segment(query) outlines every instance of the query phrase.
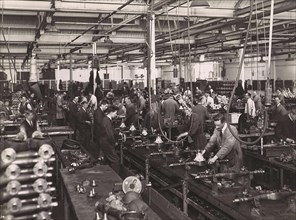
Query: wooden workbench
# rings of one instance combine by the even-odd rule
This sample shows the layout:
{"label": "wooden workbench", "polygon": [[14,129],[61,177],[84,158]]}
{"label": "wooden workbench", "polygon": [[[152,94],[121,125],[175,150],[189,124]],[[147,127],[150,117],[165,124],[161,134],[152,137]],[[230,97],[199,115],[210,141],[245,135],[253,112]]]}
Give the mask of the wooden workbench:
{"label": "wooden workbench", "polygon": [[[108,166],[98,165],[88,169],[78,170],[74,174],[70,174],[67,169],[61,169],[60,172],[62,180],[63,186],[64,214],[63,220],[93,220],[95,216],[95,204],[98,200],[102,201],[101,200],[108,197],[109,192],[112,192],[115,183],[122,183],[122,179]],[[76,185],[87,179],[91,181],[95,180],[97,184],[96,188],[95,186],[96,197],[90,198],[85,194],[81,194],[76,191]],[[148,213],[149,219],[158,220],[162,220],[153,210],[149,208]],[[181,219],[187,219],[186,217]]]}

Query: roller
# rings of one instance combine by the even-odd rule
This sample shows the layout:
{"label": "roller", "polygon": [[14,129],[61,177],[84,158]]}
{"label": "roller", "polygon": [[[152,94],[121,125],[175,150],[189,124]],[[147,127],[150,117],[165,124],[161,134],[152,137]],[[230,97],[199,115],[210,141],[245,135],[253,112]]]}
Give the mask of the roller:
{"label": "roller", "polygon": [[[34,175],[30,174],[23,174],[25,175],[21,175],[14,179],[15,180],[19,181],[21,183],[28,181],[30,181],[31,179],[31,181],[39,178],[39,176],[32,174]],[[10,179],[6,177],[2,177],[0,180],[0,187],[4,187],[2,186],[8,184],[8,181],[9,183],[11,179]],[[52,177],[52,174],[51,173],[47,173],[43,176],[46,177]]]}
{"label": "roller", "polygon": [[34,164],[40,162],[51,162],[55,161],[55,158],[53,157],[45,160],[44,158],[39,157],[37,158],[20,158],[16,159],[10,163],[0,163],[0,168],[3,169],[7,167],[11,164],[15,164],[20,166],[23,165],[27,165]]}
{"label": "roller", "polygon": [[5,172],[5,176],[9,179],[15,179],[21,175],[21,174],[32,173],[39,177],[40,177],[44,176],[47,172],[49,170],[53,170],[53,168],[52,167],[48,168],[46,164],[43,162],[37,162],[33,168],[34,169],[20,169],[20,167],[18,165],[14,164],[9,165],[6,169]]}
{"label": "roller", "polygon": [[[20,199],[25,199],[27,200],[22,200],[22,203],[26,203],[37,202],[35,201],[40,202],[40,204],[38,203],[41,207],[42,205],[41,200],[42,202],[43,197],[38,200],[37,198],[32,199],[28,199],[31,198],[39,196],[43,193],[36,192],[36,191],[32,189],[28,189],[24,190],[20,190],[17,194],[13,195],[7,192],[2,192],[0,195],[0,204],[3,204],[11,199],[16,196]],[[54,187],[51,187],[47,189],[43,192],[48,192],[46,193],[52,192],[56,190]]]}
{"label": "roller", "polygon": [[40,212],[44,211],[49,210],[53,207],[57,206],[59,204],[56,202],[51,202],[47,207],[43,207],[37,204],[31,204],[20,206],[22,207],[17,210],[19,211],[12,211],[8,209],[4,209],[1,214],[5,216],[10,215],[15,215],[19,216],[24,215],[28,213],[36,212]]}
{"label": "roller", "polygon": [[8,148],[4,149],[1,153],[1,159],[4,164],[11,163],[15,160],[19,158],[24,158],[37,157],[39,156],[45,160],[49,159],[53,154],[54,156],[54,152],[52,148],[49,144],[45,144],[41,145],[38,151],[38,152],[27,151],[16,153],[16,151],[12,148]]}

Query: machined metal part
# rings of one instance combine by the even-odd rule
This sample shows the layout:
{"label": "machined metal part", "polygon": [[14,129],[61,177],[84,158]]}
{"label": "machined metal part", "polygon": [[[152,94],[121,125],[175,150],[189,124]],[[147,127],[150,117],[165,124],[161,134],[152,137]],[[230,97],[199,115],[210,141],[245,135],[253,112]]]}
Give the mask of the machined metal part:
{"label": "machined metal part", "polygon": [[296,191],[291,191],[293,192],[275,192],[264,194],[259,195],[251,197],[247,197],[239,198],[233,200],[233,203],[244,202],[256,200],[280,200],[296,194]]}
{"label": "machined metal part", "polygon": [[52,198],[49,194],[45,193],[40,193],[40,194],[37,200],[38,205],[42,207],[49,207],[52,202]]}
{"label": "machined metal part", "polygon": [[11,164],[15,164],[20,166],[23,165],[27,165],[34,164],[40,162],[51,162],[55,161],[55,158],[54,157],[48,158],[50,159],[45,159],[41,157],[37,157],[39,158],[18,158],[13,161],[9,163],[0,163],[0,168],[5,168]]}
{"label": "machined metal part", "polygon": [[5,174],[8,179],[15,179],[20,176],[21,172],[21,170],[19,166],[15,164],[12,164],[8,166],[5,171]]}
{"label": "machined metal part", "polygon": [[4,149],[1,153],[1,161],[6,164],[6,163],[10,163],[14,161],[16,158],[16,151],[12,148],[8,148]]}
{"label": "machined metal part", "polygon": [[41,145],[38,151],[38,155],[39,154],[41,158],[48,159],[53,155],[54,155],[54,152],[52,146],[48,144],[45,144]]}
{"label": "machined metal part", "polygon": [[39,193],[43,192],[48,188],[48,184],[46,180],[41,178],[40,178],[36,180],[35,181],[32,185],[34,190]]}
{"label": "machined metal part", "polygon": [[11,199],[7,202],[7,210],[12,213],[16,213],[16,212],[20,211],[20,210],[22,207],[22,203],[20,199],[19,198],[15,198],[15,197]]}
{"label": "machined metal part", "polygon": [[17,159],[25,158],[36,157],[40,156],[42,158],[46,160],[50,158],[54,153],[53,148],[48,144],[44,144],[42,145],[41,145],[38,151],[38,153],[36,152],[27,151],[23,152],[16,153],[16,151],[12,148],[8,148],[4,149],[1,153],[1,159],[4,164],[8,164],[11,163]]}
{"label": "machined metal part", "polygon": [[52,218],[51,217],[51,213],[49,212],[43,211],[39,213],[36,215],[36,220],[51,220]]}
{"label": "machined metal part", "polygon": [[33,168],[33,173],[37,176],[43,176],[46,172],[47,174],[48,169],[47,165],[43,162],[39,162],[35,164]]}
{"label": "machined metal part", "polygon": [[11,195],[15,195],[18,194],[18,193],[21,189],[22,186],[21,186],[20,182],[16,181],[17,180],[13,180],[9,182],[6,187],[6,191]]}
{"label": "machined metal part", "polygon": [[[19,181],[21,183],[26,181],[33,180],[40,178],[40,177],[33,174],[24,174],[22,175],[21,175],[14,179],[15,180]],[[0,187],[4,187],[2,186],[5,185],[12,180],[6,177],[2,177],[0,180]],[[51,173],[47,173],[43,176],[46,177],[52,177],[52,174]]]}
{"label": "machined metal part", "polygon": [[233,178],[247,175],[254,174],[261,174],[265,173],[265,171],[260,169],[260,170],[251,171],[243,172],[238,172],[224,173],[208,174],[202,174],[204,173],[198,174],[190,174],[196,179],[201,179],[208,178],[219,177],[223,178],[224,177],[229,178]]}

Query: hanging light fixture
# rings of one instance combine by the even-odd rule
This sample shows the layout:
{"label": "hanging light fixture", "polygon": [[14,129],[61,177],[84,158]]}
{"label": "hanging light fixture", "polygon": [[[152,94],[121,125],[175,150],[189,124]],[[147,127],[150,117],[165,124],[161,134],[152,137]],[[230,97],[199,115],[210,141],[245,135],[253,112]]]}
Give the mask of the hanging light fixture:
{"label": "hanging light fixture", "polygon": [[210,7],[209,2],[208,4],[207,0],[193,0],[190,6],[191,8],[195,7],[193,8],[205,8]]}

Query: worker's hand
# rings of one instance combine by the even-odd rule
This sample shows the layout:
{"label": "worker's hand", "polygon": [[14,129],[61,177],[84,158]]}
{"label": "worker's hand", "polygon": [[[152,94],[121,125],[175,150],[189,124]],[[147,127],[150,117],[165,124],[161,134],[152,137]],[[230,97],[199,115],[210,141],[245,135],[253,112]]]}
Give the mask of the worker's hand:
{"label": "worker's hand", "polygon": [[85,121],[85,123],[90,125],[92,123],[89,121]]}
{"label": "worker's hand", "polygon": [[219,157],[215,156],[211,158],[210,158],[208,162],[210,164],[211,164],[215,163],[218,158]]}
{"label": "worker's hand", "polygon": [[291,143],[295,143],[295,140],[294,140],[290,138],[286,138],[286,142]]}

